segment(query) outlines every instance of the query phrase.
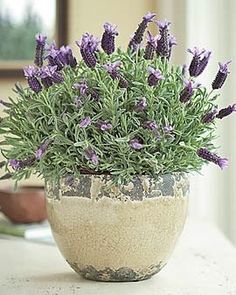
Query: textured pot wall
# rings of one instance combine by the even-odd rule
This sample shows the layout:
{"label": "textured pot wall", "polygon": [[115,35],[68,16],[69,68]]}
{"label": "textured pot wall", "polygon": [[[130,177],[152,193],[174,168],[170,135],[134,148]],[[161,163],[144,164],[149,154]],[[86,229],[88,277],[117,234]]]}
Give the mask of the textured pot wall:
{"label": "textured pot wall", "polygon": [[49,182],[47,185],[47,207],[49,220],[58,246],[63,255],[71,266],[82,275],[91,279],[104,280],[138,280],[147,278],[160,270],[167,261],[173,249],[184,224],[187,210],[188,178],[183,174],[176,174],[172,175],[165,175],[157,181],[145,176],[137,177],[127,185],[118,187],[112,184],[110,176],[94,176],[84,175],[78,180],[71,181],[69,187],[63,179],[60,186],[53,187]]}

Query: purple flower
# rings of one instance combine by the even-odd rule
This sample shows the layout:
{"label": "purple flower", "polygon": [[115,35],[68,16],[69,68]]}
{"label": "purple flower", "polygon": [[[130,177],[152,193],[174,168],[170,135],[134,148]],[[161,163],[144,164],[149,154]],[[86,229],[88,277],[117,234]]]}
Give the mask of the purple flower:
{"label": "purple flower", "polygon": [[197,155],[203,159],[214,163],[216,164],[222,169],[226,168],[228,165],[228,159],[226,158],[222,158],[215,154],[210,152],[210,151],[204,148],[201,148],[197,150]]}
{"label": "purple flower", "polygon": [[62,75],[62,74],[57,71],[57,67],[56,65],[54,66],[46,66],[42,67],[40,72],[40,76],[45,87],[49,87],[54,83],[61,83],[65,80],[64,79]]}
{"label": "purple flower", "polygon": [[15,170],[20,170],[33,165],[35,161],[35,157],[33,156],[31,157],[30,157],[24,160],[10,159],[9,162],[10,166]]}
{"label": "purple flower", "polygon": [[95,151],[91,148],[87,148],[85,151],[85,157],[89,160],[95,165],[98,165],[99,163],[99,159]]}
{"label": "purple flower", "polygon": [[35,92],[37,93],[41,91],[42,90],[42,86],[37,78],[38,73],[38,69],[36,67],[32,66],[28,66],[24,68],[24,74],[28,82],[29,87]]}
{"label": "purple flower", "polygon": [[61,70],[64,67],[65,63],[65,59],[64,55],[62,51],[56,47],[55,43],[54,43],[49,46],[47,46],[46,51],[47,49],[48,53],[46,57],[48,61],[49,66],[57,66],[57,70]]}
{"label": "purple flower", "polygon": [[135,138],[130,141],[130,145],[133,149],[138,150],[142,149],[143,148],[143,144],[141,143],[139,139]]}
{"label": "purple flower", "polygon": [[192,48],[194,49],[188,49],[187,51],[192,54],[193,54],[193,58],[190,64],[189,68],[189,72],[191,77],[196,77],[200,75],[206,67],[208,63],[211,53],[212,52],[207,51],[204,49],[201,50],[196,47]]}
{"label": "purple flower", "polygon": [[204,53],[199,65],[197,75],[198,73],[198,76],[203,72],[207,65],[208,64],[211,53],[210,51],[207,51]]}
{"label": "purple flower", "polygon": [[80,48],[80,52],[83,59],[86,65],[91,68],[94,68],[96,65],[97,59],[96,61],[95,51],[97,51],[99,43],[100,43],[98,39],[92,35],[91,35],[87,33],[83,35],[81,41],[76,41],[76,43]]}
{"label": "purple flower", "polygon": [[108,130],[112,128],[112,124],[109,123],[105,121],[100,121],[97,123],[97,127],[98,126],[100,130],[104,131]]}
{"label": "purple flower", "polygon": [[9,161],[10,166],[15,170],[18,170],[23,168],[22,161],[23,160],[11,159]]}
{"label": "purple flower", "polygon": [[149,30],[147,33],[147,44],[145,49],[144,58],[148,60],[152,60],[153,59],[156,48],[156,40],[157,38],[153,36],[150,32]]}
{"label": "purple flower", "polygon": [[134,52],[138,51],[138,50],[140,46],[140,44],[136,43],[137,42],[133,39],[134,35],[135,34],[132,34],[130,40],[129,45],[128,43],[128,48],[130,48],[132,52]]}
{"label": "purple flower", "polygon": [[166,57],[167,59],[170,55],[170,48],[169,31],[169,27],[171,23],[166,20],[162,21],[158,21],[156,22],[159,28],[160,33],[160,37],[157,42],[157,49],[156,47],[157,54],[161,56],[162,57]]}
{"label": "purple flower", "polygon": [[63,61],[65,65],[68,65],[72,67],[72,68],[76,67],[77,63],[76,59],[73,55],[72,50],[69,46],[63,46],[60,48],[61,60],[62,61]]}
{"label": "purple flower", "polygon": [[76,83],[72,86],[76,89],[79,90],[81,95],[85,95],[89,96],[90,95],[92,99],[96,100],[97,102],[99,99],[99,93],[97,89],[89,88],[86,82],[87,81],[83,81],[79,83]]}
{"label": "purple flower", "polygon": [[83,104],[80,96],[75,96],[74,100],[75,104],[78,109],[82,107]]}
{"label": "purple flower", "polygon": [[197,83],[192,82],[194,81],[188,80],[184,80],[184,85],[185,85],[184,89],[180,92],[180,100],[183,104],[184,103],[188,102],[194,93],[194,89],[196,89],[201,85]]}
{"label": "purple flower", "polygon": [[202,122],[207,124],[212,122],[216,117],[218,113],[218,109],[216,108],[214,108],[214,109],[205,115],[203,116],[202,121]]}
{"label": "purple flower", "polygon": [[155,121],[146,121],[144,124],[144,126],[148,129],[152,130],[153,131],[157,130],[158,127]]}
{"label": "purple flower", "polygon": [[104,25],[104,30],[105,30],[103,34],[101,42],[101,46],[104,51],[105,52],[109,55],[113,53],[115,50],[115,36],[119,35],[118,34],[117,29],[116,31],[116,26],[113,25],[107,22]]}
{"label": "purple flower", "polygon": [[173,126],[170,125],[166,125],[166,127],[165,125],[163,129],[165,134],[169,134],[173,132],[174,129]]}
{"label": "purple flower", "polygon": [[147,102],[145,97],[141,98],[135,106],[135,111],[140,112],[144,111],[145,110],[147,106]]}
{"label": "purple flower", "polygon": [[153,21],[153,18],[157,15],[154,13],[148,12],[143,18],[144,21],[149,22]]}
{"label": "purple flower", "polygon": [[228,66],[231,61],[227,62],[223,64],[224,63],[219,63],[219,67],[220,67],[215,79],[214,80],[212,84],[212,89],[218,89],[222,87],[225,82],[225,81],[227,77],[230,72],[228,70]]}
{"label": "purple flower", "polygon": [[90,96],[93,100],[98,101],[100,97],[99,92],[98,90],[93,88],[89,88],[86,92],[86,95]]}
{"label": "purple flower", "polygon": [[117,61],[115,62],[104,65],[103,66],[103,67],[109,74],[114,75],[112,74],[117,73],[117,71],[121,65],[122,64],[121,61]]}
{"label": "purple flower", "polygon": [[152,21],[155,16],[155,14],[150,12],[148,12],[143,18],[142,22],[138,25],[138,27],[129,43],[128,47],[132,49],[134,52],[138,47],[138,45],[142,42],[144,33],[146,29],[149,22],[153,22]]}
{"label": "purple flower", "polygon": [[236,104],[232,104],[234,105],[231,105],[226,108],[221,109],[216,116],[217,118],[221,119],[227,116],[236,111]]}
{"label": "purple flower", "polygon": [[53,140],[51,139],[46,139],[40,146],[36,152],[35,153],[35,158],[39,160],[39,159],[43,158],[42,157],[45,153],[51,144],[52,144]]}
{"label": "purple flower", "polygon": [[79,127],[81,128],[85,128],[90,125],[91,125],[91,121],[90,117],[86,117],[80,122]]}
{"label": "purple flower", "polygon": [[35,37],[36,43],[35,61],[34,59],[35,66],[36,65],[40,67],[43,65],[43,57],[46,41],[47,37],[40,34],[37,34]]}
{"label": "purple flower", "polygon": [[128,86],[128,81],[120,74],[118,70],[121,64],[121,62],[120,61],[116,61],[116,62],[104,65],[103,66],[104,69],[109,73],[112,78],[113,79],[117,79],[119,82],[119,87],[123,88],[127,88]]}
{"label": "purple flower", "polygon": [[157,85],[159,81],[164,79],[164,77],[159,70],[157,70],[149,66],[148,69],[149,74],[148,79],[148,85],[151,86],[155,86]]}
{"label": "purple flower", "polygon": [[169,27],[171,23],[172,22],[167,21],[169,20],[166,20],[162,21],[156,21],[157,26],[158,25],[160,32],[162,30],[169,29]]}
{"label": "purple flower", "polygon": [[86,82],[84,81],[83,81],[79,83],[76,83],[72,86],[77,90],[79,90],[81,95],[87,94],[86,93],[88,89],[88,86]]}

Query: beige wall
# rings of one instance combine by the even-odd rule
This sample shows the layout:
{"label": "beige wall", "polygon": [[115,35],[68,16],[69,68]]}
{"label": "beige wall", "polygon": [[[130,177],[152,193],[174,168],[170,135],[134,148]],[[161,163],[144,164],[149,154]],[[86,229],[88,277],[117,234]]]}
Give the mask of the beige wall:
{"label": "beige wall", "polygon": [[[121,0],[117,1],[113,0],[101,0],[97,1],[93,0],[69,0],[69,22],[68,26],[69,36],[69,42],[75,51],[75,55],[79,55],[79,50],[75,44],[75,40],[79,40],[84,32],[89,32],[97,36],[101,36],[103,30],[102,26],[104,22],[108,21],[117,25],[120,33],[117,39],[117,45],[124,48],[127,46],[130,36],[136,28],[138,23],[142,18],[143,15],[148,11],[155,11],[155,0]],[[8,96],[13,95],[12,89],[17,79],[0,79],[0,98],[6,99]],[[36,177],[34,177],[23,183],[38,184],[42,184]],[[0,187],[10,185],[10,181],[0,182]],[[2,116],[2,112],[0,109],[0,116]]]}
{"label": "beige wall", "polygon": [[93,0],[70,0],[70,19],[69,24],[70,28],[69,38],[71,45],[75,47],[74,41],[79,39],[83,33],[88,32],[100,37],[104,28],[102,28],[103,23],[107,21],[117,25],[120,33],[117,39],[117,44],[125,48],[127,46],[130,36],[136,28],[138,23],[146,12],[151,11],[155,11],[155,0],[102,0],[97,1]]}

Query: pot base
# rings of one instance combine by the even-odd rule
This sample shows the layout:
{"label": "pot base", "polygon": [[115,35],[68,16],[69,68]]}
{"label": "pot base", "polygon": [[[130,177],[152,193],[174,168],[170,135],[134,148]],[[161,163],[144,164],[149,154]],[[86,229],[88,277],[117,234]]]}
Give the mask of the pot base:
{"label": "pot base", "polygon": [[134,271],[133,269],[126,267],[122,267],[116,270],[110,269],[112,268],[107,267],[101,270],[98,270],[92,266],[88,266],[82,269],[78,267],[77,263],[72,263],[67,260],[68,264],[70,265],[72,269],[83,277],[87,279],[95,281],[114,282],[125,282],[140,281],[145,280],[150,278],[157,273],[162,269],[164,265],[160,262],[159,264],[155,266],[153,265],[147,268],[139,270],[140,271]]}

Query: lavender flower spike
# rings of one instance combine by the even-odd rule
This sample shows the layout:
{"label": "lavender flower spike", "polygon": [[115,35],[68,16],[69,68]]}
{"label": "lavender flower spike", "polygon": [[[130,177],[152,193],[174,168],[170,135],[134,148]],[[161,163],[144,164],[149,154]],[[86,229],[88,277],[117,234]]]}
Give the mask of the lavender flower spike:
{"label": "lavender flower spike", "polygon": [[35,161],[35,157],[33,156],[30,157],[24,160],[10,159],[9,162],[10,166],[15,170],[20,170],[26,168],[24,167],[29,167],[33,165]]}
{"label": "lavender flower spike", "polygon": [[36,67],[32,66],[28,66],[24,68],[24,74],[28,82],[29,87],[35,92],[37,93],[41,91],[42,90],[42,86],[37,78],[38,73],[38,69]]}
{"label": "lavender flower spike", "polygon": [[52,43],[52,44],[46,47],[46,49],[48,52],[47,56],[46,57],[48,61],[48,65],[51,66],[57,66],[57,70],[61,70],[64,66],[65,64],[65,60],[64,55],[62,51],[56,47],[55,43]]}
{"label": "lavender flower spike", "polygon": [[85,128],[90,125],[91,125],[91,121],[90,117],[86,117],[80,122],[79,127],[81,128]]}
{"label": "lavender flower spike", "polygon": [[212,111],[203,116],[202,121],[202,123],[204,123],[208,124],[212,122],[216,117],[218,113],[218,109],[216,108],[215,107]]}
{"label": "lavender flower spike", "polygon": [[77,61],[75,57],[73,56],[72,49],[68,46],[62,46],[59,51],[60,51],[59,58],[61,58],[61,61],[66,65],[68,65],[72,67],[72,68],[76,67],[77,63]]}
{"label": "lavender flower spike", "polygon": [[184,80],[184,85],[185,85],[184,89],[180,92],[180,101],[183,103],[187,103],[190,99],[194,93],[194,89],[196,89],[201,85],[197,83],[194,83],[190,80]]}
{"label": "lavender flower spike", "polygon": [[105,121],[99,121],[97,124],[97,125],[101,131],[106,131],[112,128],[112,124],[109,123]]}
{"label": "lavender flower spike", "polygon": [[35,153],[35,158],[38,159],[38,160],[42,158],[42,157],[45,153],[51,144],[52,144],[53,140],[52,139],[48,139],[43,142]]}
{"label": "lavender flower spike", "polygon": [[158,41],[157,42],[157,48],[156,50],[158,55],[168,58],[170,54],[170,49],[169,32],[169,27],[171,23],[166,20],[164,21],[158,21],[156,22],[159,28],[160,33],[160,37]]}
{"label": "lavender flower spike", "polygon": [[93,164],[97,166],[99,163],[99,158],[96,153],[92,148],[87,148],[85,151],[85,157],[93,163]]}
{"label": "lavender flower spike", "polygon": [[148,69],[149,74],[148,79],[148,85],[151,86],[155,86],[157,85],[159,81],[164,79],[164,77],[159,70],[155,70],[155,69],[149,66]]}
{"label": "lavender flower spike", "polygon": [[147,44],[145,49],[144,58],[148,60],[152,60],[153,59],[156,48],[156,37],[153,36],[150,32],[149,30],[147,33]]}
{"label": "lavender flower spike", "polygon": [[201,50],[196,47],[192,48],[194,49],[188,49],[187,51],[192,54],[193,54],[193,58],[190,64],[189,68],[189,72],[191,77],[196,77],[200,75],[206,67],[208,63],[211,53],[212,52],[207,51],[204,49]]}
{"label": "lavender flower spike", "polygon": [[83,104],[80,96],[75,96],[74,99],[75,105],[77,109],[80,109],[81,108]]}
{"label": "lavender flower spike", "polygon": [[45,80],[50,80],[55,83],[61,83],[65,80],[64,79],[62,75],[62,74],[57,71],[57,66],[46,66],[41,69],[40,77],[42,78],[42,83],[44,79],[44,82],[46,86]]}
{"label": "lavender flower spike", "polygon": [[143,146],[139,139],[135,138],[130,141],[130,145],[133,149],[138,150],[142,149],[143,147]]}
{"label": "lavender flower spike", "polygon": [[143,18],[142,22],[138,25],[138,27],[129,43],[129,46],[127,46],[133,50],[136,49],[141,42],[142,42],[144,33],[146,29],[149,22],[153,22],[152,21],[155,16],[155,14],[154,13],[148,12]]}
{"label": "lavender flower spike", "polygon": [[88,89],[88,86],[86,82],[84,81],[83,81],[79,83],[76,83],[72,86],[77,90],[79,90],[81,95],[87,94],[86,93]]}
{"label": "lavender flower spike", "polygon": [[120,67],[121,63],[120,61],[116,61],[116,62],[104,65],[103,66],[104,69],[109,73],[112,78],[112,79],[116,79],[119,80],[119,86],[122,88],[127,88],[128,86],[128,81],[119,73],[118,68]]}
{"label": "lavender flower spike", "polygon": [[165,134],[169,134],[172,133],[173,129],[174,130],[173,126],[169,125],[166,125],[166,127],[165,125],[163,129]]}
{"label": "lavender flower spike", "polygon": [[199,64],[197,74],[198,76],[203,72],[207,65],[209,61],[210,55],[211,57],[211,53],[210,51],[206,51],[203,55],[203,56]]}
{"label": "lavender flower spike", "polygon": [[228,65],[232,62],[230,61],[228,62],[227,62],[223,64],[224,63],[219,63],[219,67],[220,67],[215,79],[214,80],[212,84],[212,89],[218,89],[222,87],[225,82],[225,81],[227,77],[230,72],[228,70]]}
{"label": "lavender flower spike", "polygon": [[116,26],[113,25],[107,22],[104,25],[104,30],[105,30],[103,34],[101,42],[101,46],[104,51],[105,52],[109,55],[113,53],[115,50],[115,36],[118,36],[118,32],[116,30]]}
{"label": "lavender flower spike", "polygon": [[157,128],[157,125],[155,121],[146,121],[144,125],[147,129],[149,129],[153,131],[157,130],[158,126]]}
{"label": "lavender flower spike", "polygon": [[228,159],[226,158],[222,158],[215,154],[210,152],[210,151],[204,148],[201,148],[197,150],[197,155],[203,159],[214,163],[220,167],[222,169],[226,168],[228,165]]}
{"label": "lavender flower spike", "polygon": [[145,97],[141,98],[135,106],[135,111],[140,112],[144,111],[145,110],[147,106],[147,102]]}
{"label": "lavender flower spike", "polygon": [[35,66],[36,65],[40,67],[43,65],[43,57],[46,41],[47,37],[40,34],[37,34],[35,37],[36,43],[35,61],[34,59]]}
{"label": "lavender flower spike", "polygon": [[76,41],[76,43],[80,48],[81,55],[86,65],[91,68],[94,68],[96,65],[97,59],[96,61],[95,51],[97,51],[99,42],[97,38],[87,33],[83,35],[81,41]]}
{"label": "lavender flower spike", "polygon": [[220,110],[216,116],[217,118],[221,119],[229,115],[234,112],[236,112],[236,104],[232,104],[234,105],[231,105],[226,108]]}

